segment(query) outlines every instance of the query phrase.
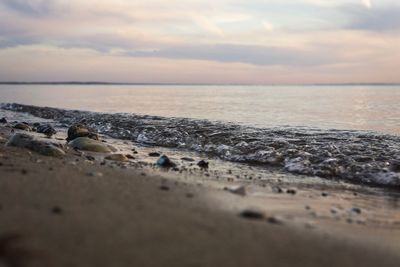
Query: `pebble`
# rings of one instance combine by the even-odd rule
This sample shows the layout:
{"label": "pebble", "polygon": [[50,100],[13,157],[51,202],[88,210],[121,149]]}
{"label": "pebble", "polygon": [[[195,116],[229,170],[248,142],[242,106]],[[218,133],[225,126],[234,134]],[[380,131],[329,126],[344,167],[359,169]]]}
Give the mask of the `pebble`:
{"label": "pebble", "polygon": [[43,125],[40,125],[36,128],[36,132],[45,134],[47,137],[51,137],[53,135],[57,133],[57,132],[51,125],[47,124]]}
{"label": "pebble", "polygon": [[159,188],[164,191],[168,191],[171,189],[169,187],[165,185],[161,185]]}
{"label": "pebble", "polygon": [[359,208],[354,207],[350,210],[353,212],[357,214],[361,214],[361,209]]}
{"label": "pebble", "polygon": [[209,167],[209,163],[208,162],[204,160],[200,160],[197,164],[199,167],[203,169],[207,169]]}
{"label": "pebble", "polygon": [[76,123],[69,127],[67,134],[68,134],[67,141],[71,141],[77,138],[82,137],[86,137],[94,140],[98,140],[99,139],[97,133],[92,129],[81,123]]}
{"label": "pebble", "polygon": [[236,186],[232,187],[226,187],[223,189],[234,194],[241,195],[241,196],[245,196],[246,194],[246,190],[244,186]]}
{"label": "pebble", "polygon": [[283,193],[283,191],[281,187],[277,186],[272,186],[272,191],[275,193]]}
{"label": "pebble", "polygon": [[26,148],[33,151],[43,155],[57,157],[62,157],[66,154],[63,150],[56,146],[51,143],[39,140],[37,140],[32,136],[28,134],[22,133],[15,133],[8,141],[6,145],[9,146],[17,147]]}
{"label": "pebble", "polygon": [[90,151],[95,152],[108,153],[117,151],[115,148],[110,145],[104,143],[87,137],[78,137],[67,144],[70,146],[76,149]]}
{"label": "pebble", "polygon": [[171,161],[166,155],[162,155],[157,161],[156,164],[161,167],[167,168],[174,167],[177,165]]}
{"label": "pebble", "polygon": [[8,123],[7,119],[4,117],[0,119],[0,123],[3,124],[4,124]]}
{"label": "pebble", "polygon": [[260,220],[264,219],[264,214],[262,212],[254,210],[243,210],[239,215],[244,218],[249,219],[256,220]]}
{"label": "pebble", "polygon": [[148,155],[151,157],[160,157],[161,154],[157,152],[150,152]]}
{"label": "pebble", "polygon": [[282,225],[283,223],[282,221],[275,217],[268,217],[267,220],[267,222],[273,224]]}
{"label": "pebble", "polygon": [[183,157],[182,159],[181,157],[181,160],[190,162],[194,162],[195,160],[192,158],[187,157]]}
{"label": "pebble", "polygon": [[64,211],[58,206],[54,206],[51,211],[53,214],[60,214]]}
{"label": "pebble", "polygon": [[288,189],[287,188],[286,193],[294,195],[297,193],[296,190],[292,189]]}
{"label": "pebble", "polygon": [[124,162],[130,160],[123,154],[112,154],[107,156],[103,159],[109,160],[116,161]]}
{"label": "pebble", "polygon": [[321,195],[323,197],[327,197],[328,195],[328,193],[324,192],[322,192]]}
{"label": "pebble", "polygon": [[32,129],[28,124],[24,123],[18,123],[13,126],[14,129],[18,129],[26,131],[32,131]]}

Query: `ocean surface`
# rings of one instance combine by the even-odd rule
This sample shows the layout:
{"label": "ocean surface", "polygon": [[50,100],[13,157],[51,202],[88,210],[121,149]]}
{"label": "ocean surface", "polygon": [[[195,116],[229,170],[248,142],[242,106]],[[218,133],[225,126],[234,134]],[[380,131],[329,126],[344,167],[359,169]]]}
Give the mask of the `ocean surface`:
{"label": "ocean surface", "polygon": [[3,104],[2,109],[8,112],[19,112],[57,121],[62,128],[81,121],[96,129],[100,133],[117,139],[128,140],[148,146],[163,147],[195,152],[233,162],[239,162],[295,174],[347,181],[369,185],[400,188],[400,105],[400,86],[182,86],[158,86],[46,85],[0,85],[0,102],[17,104]]}
{"label": "ocean surface", "polygon": [[363,130],[394,134],[400,134],[400,86],[245,86],[228,86],[144,85],[0,85],[0,103],[16,103],[111,113],[123,112],[168,117],[193,118],[236,123],[243,125],[258,127],[273,127],[277,126],[304,127],[327,129]]}

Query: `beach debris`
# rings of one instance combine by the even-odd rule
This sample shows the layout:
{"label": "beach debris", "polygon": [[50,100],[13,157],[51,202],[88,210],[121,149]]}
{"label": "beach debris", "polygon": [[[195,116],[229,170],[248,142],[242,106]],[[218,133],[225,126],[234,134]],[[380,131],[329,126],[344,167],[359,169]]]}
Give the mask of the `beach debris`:
{"label": "beach debris", "polygon": [[124,154],[120,154],[116,153],[118,154],[112,154],[105,157],[104,159],[108,160],[117,161],[124,162],[129,160]]}
{"label": "beach debris", "polygon": [[27,131],[32,131],[32,129],[27,123],[21,122],[22,123],[18,123],[13,126],[14,129],[17,129]]}
{"label": "beach debris", "polygon": [[245,186],[233,186],[229,187],[225,187],[224,190],[228,191],[228,192],[242,196],[245,196],[246,194],[246,190]]}
{"label": "beach debris", "polygon": [[298,192],[294,189],[287,189],[286,192],[288,194],[294,195]]}
{"label": "beach debris", "polygon": [[3,124],[4,124],[8,123],[7,119],[4,117],[0,119],[0,123]]}
{"label": "beach debris", "polygon": [[16,133],[12,136],[11,136],[6,145],[16,147],[25,148],[43,155],[48,156],[58,157],[62,157],[66,154],[65,153],[62,149],[53,144],[48,142],[35,139],[34,136],[28,135],[30,134],[20,133]]}
{"label": "beach debris", "polygon": [[161,167],[167,168],[174,167],[177,165],[169,159],[166,155],[162,155],[157,161],[156,164]]}
{"label": "beach debris", "polygon": [[161,154],[157,152],[150,152],[148,155],[151,157],[160,157]]}
{"label": "beach debris", "polygon": [[39,133],[45,134],[47,137],[51,137],[53,135],[57,133],[57,131],[49,124],[43,124],[45,125],[40,125],[36,127],[36,132]]}
{"label": "beach debris", "polygon": [[97,133],[92,129],[81,123],[77,123],[68,128],[68,133],[67,131],[68,136],[66,139],[67,141],[71,141],[77,138],[82,137],[86,137],[94,140],[98,140],[99,139]]}
{"label": "beach debris", "polygon": [[68,145],[76,149],[95,152],[106,153],[116,152],[118,150],[117,149],[110,145],[104,143],[100,141],[92,139],[88,137],[78,137],[69,142]]}
{"label": "beach debris", "polygon": [[247,219],[256,220],[260,220],[264,219],[264,214],[263,212],[251,209],[247,209],[243,211],[239,214],[239,216]]}
{"label": "beach debris", "polygon": [[209,166],[209,162],[208,162],[204,160],[200,160],[197,164],[199,167],[203,169],[207,169]]}

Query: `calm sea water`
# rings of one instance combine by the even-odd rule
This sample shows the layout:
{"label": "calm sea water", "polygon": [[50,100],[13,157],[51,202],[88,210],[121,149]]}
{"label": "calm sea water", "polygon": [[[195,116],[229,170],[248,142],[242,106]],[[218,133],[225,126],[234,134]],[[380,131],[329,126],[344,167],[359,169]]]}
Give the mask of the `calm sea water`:
{"label": "calm sea water", "polygon": [[0,85],[0,103],[12,102],[42,106],[105,112],[111,113],[118,112],[125,112],[141,114],[158,115],[168,117],[182,117],[226,121],[258,127],[285,126],[301,126],[332,129],[368,130],[394,134],[400,134],[400,86],[186,86],[182,85],[160,86],[149,85],[143,86],[105,85]]}

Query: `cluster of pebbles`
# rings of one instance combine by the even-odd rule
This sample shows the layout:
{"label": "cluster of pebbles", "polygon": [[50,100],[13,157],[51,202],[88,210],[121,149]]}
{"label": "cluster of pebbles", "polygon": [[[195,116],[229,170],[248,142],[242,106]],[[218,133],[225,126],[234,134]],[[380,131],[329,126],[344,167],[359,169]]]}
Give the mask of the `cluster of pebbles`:
{"label": "cluster of pebbles", "polygon": [[393,187],[398,188],[400,184],[400,137],[366,132],[338,130],[327,130],[303,128],[269,128],[265,129],[243,126],[229,123],[215,122],[200,120],[128,114],[111,114],[99,113],[15,104],[5,104],[3,109],[28,113],[38,117],[55,120],[67,125],[84,120],[86,124],[101,133],[115,138],[128,140],[149,145],[179,148],[205,153],[225,160],[255,164],[280,169],[287,172],[333,179],[340,179],[369,185]]}

